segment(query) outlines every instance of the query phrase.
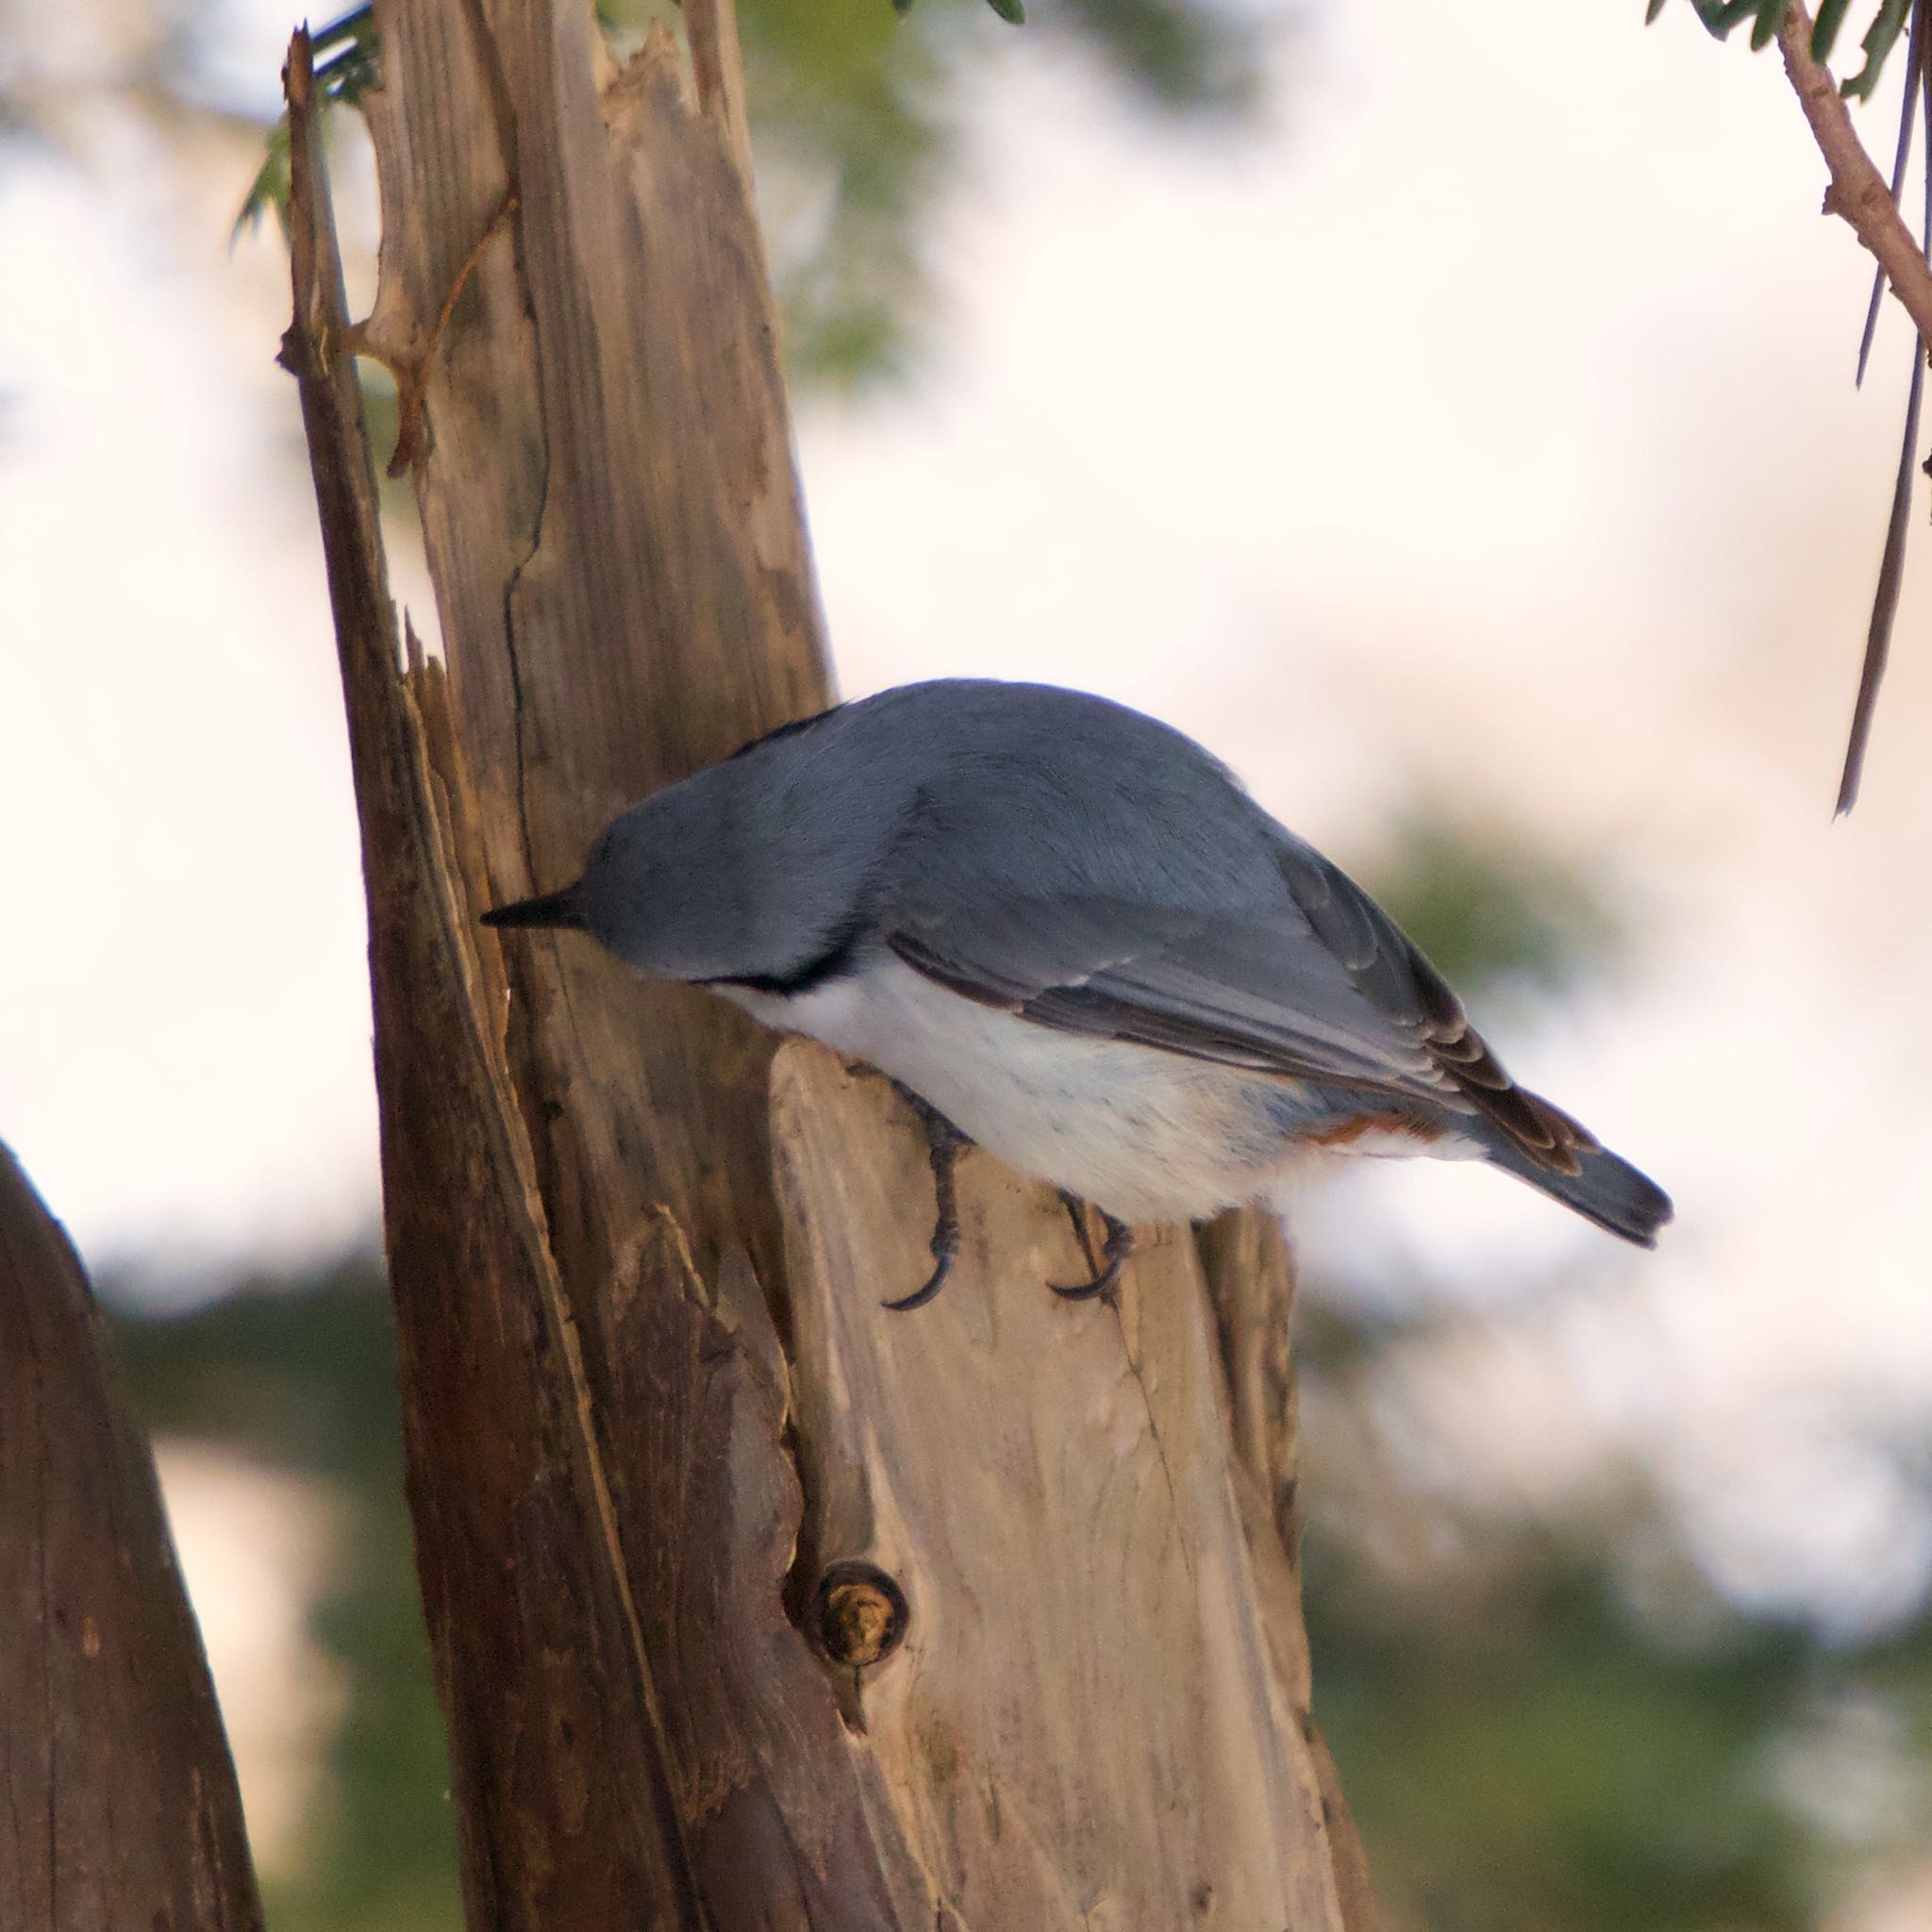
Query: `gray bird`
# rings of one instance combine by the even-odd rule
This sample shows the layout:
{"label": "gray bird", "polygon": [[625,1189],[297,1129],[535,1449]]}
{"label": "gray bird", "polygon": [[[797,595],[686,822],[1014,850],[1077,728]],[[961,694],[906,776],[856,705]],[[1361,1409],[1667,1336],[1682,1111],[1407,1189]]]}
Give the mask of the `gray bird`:
{"label": "gray bird", "polygon": [[931,1279],[891,1307],[918,1307],[941,1287],[958,1243],[951,1169],[966,1141],[1100,1209],[1108,1230],[1103,1267],[1068,1295],[1105,1293],[1117,1280],[1137,1223],[1203,1218],[1233,1206],[1275,1203],[1302,1149],[1488,1159],[1621,1238],[1650,1247],[1673,1208],[1657,1185],[1504,1071],[1437,970],[1358,885],[1257,807],[1225,767],[1180,732],[1108,700],[1048,686],[960,679],[903,686],[785,726],[622,813],[599,835],[575,885],[485,913],[491,926],[580,928],[646,975],[707,985],[774,1027],[805,1033],[882,1070],[914,1099],[927,1131],[940,1207]]}

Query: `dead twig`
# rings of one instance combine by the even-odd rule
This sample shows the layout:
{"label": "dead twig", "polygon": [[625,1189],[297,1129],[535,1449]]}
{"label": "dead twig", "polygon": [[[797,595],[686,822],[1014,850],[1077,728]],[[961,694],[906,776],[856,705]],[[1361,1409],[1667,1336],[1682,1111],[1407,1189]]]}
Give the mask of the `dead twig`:
{"label": "dead twig", "polygon": [[1917,97],[1924,90],[1932,130],[1932,77],[1927,67],[1927,30],[1932,0],[1917,0],[1913,12],[1907,86],[1892,180],[1882,178],[1861,142],[1835,80],[1811,53],[1813,24],[1799,0],[1790,0],[1777,34],[1786,71],[1831,175],[1824,208],[1845,219],[1878,264],[1878,276],[1859,349],[1858,378],[1862,379],[1875,325],[1881,287],[1890,286],[1919,331],[1903,434],[1903,443],[1834,814],[1844,815],[1856,801],[1899,602],[1917,451],[1926,355],[1932,348],[1932,160],[1927,158],[1924,241],[1913,237],[1898,208]]}
{"label": "dead twig", "polygon": [[1904,221],[1890,188],[1862,144],[1830,71],[1810,57],[1812,23],[1805,7],[1792,0],[1778,34],[1785,69],[1831,175],[1824,208],[1846,220],[1879,264],[1895,296],[1904,306],[1928,346],[1932,346],[1932,265]]}
{"label": "dead twig", "polygon": [[398,393],[398,425],[395,445],[386,471],[391,480],[404,476],[425,451],[426,392],[431,362],[462,291],[487,249],[503,229],[519,206],[514,187],[508,188],[488,225],[452,280],[425,348],[405,365],[393,369]]}

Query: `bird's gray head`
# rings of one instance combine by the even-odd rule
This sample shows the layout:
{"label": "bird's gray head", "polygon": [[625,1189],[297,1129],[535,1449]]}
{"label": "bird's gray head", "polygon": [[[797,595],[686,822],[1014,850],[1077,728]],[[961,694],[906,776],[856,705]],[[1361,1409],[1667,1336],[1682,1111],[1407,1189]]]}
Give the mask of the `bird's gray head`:
{"label": "bird's gray head", "polygon": [[497,927],[567,928],[585,931],[627,963],[656,978],[699,979],[731,974],[752,938],[752,919],[745,902],[746,870],[734,788],[691,781],[662,791],[617,817],[594,839],[579,879],[562,890],[486,912],[483,923]]}
{"label": "bird's gray head", "polygon": [[793,792],[796,759],[773,757],[756,748],[651,795],[612,821],[591,844],[581,878],[564,890],[487,911],[483,923],[497,927],[571,928],[586,931],[626,963],[653,977],[689,981],[783,978],[824,951],[829,936],[847,926],[869,846],[852,818],[841,822],[848,836],[826,841],[824,816],[801,809]]}

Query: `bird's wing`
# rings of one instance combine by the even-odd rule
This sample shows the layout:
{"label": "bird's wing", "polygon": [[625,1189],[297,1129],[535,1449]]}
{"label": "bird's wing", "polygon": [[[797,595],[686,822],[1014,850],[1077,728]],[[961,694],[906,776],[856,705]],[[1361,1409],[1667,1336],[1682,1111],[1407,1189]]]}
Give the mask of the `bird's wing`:
{"label": "bird's wing", "polygon": [[975,886],[969,868],[946,867],[938,891],[911,891],[881,919],[882,936],[904,963],[958,993],[1047,1026],[1358,1091],[1367,1100],[1416,1105],[1424,1119],[1459,1116],[1492,1128],[1541,1166],[1574,1174],[1579,1151],[1597,1143],[1570,1117],[1517,1086],[1495,1060],[1443,978],[1380,908],[1345,874],[1301,842],[1284,840],[1273,856],[1282,889],[1251,910],[1195,910],[1093,892],[1030,897]]}

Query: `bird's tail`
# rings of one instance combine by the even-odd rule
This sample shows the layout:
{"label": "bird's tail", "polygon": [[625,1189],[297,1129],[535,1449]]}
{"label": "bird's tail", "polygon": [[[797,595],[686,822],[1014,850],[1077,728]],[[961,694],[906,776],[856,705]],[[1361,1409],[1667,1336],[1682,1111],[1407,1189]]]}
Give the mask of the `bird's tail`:
{"label": "bird's tail", "polygon": [[1488,1150],[1490,1161],[1524,1180],[1607,1231],[1644,1247],[1655,1247],[1657,1230],[1673,1218],[1673,1205],[1668,1195],[1635,1166],[1594,1143],[1575,1147],[1576,1173],[1561,1173],[1541,1163],[1530,1152],[1498,1135]]}

